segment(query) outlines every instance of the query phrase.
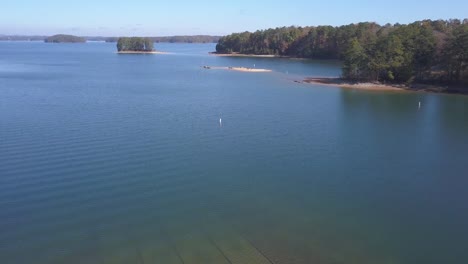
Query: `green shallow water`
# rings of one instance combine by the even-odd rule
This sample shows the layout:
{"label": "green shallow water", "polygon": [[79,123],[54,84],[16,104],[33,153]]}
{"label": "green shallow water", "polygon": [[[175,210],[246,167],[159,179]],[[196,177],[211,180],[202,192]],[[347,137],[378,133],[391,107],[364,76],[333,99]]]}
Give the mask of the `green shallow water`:
{"label": "green shallow water", "polygon": [[[95,43],[80,45],[0,42],[0,263],[334,263],[462,263],[468,259],[468,211],[466,187],[468,183],[468,97],[419,93],[368,92],[293,83],[304,76],[339,76],[341,66],[335,62],[276,59],[215,57],[206,54],[214,49],[214,44],[159,44],[156,48],[173,53],[168,55],[117,55],[113,44]],[[202,65],[254,67],[273,69],[273,73],[249,73],[201,69]]]}

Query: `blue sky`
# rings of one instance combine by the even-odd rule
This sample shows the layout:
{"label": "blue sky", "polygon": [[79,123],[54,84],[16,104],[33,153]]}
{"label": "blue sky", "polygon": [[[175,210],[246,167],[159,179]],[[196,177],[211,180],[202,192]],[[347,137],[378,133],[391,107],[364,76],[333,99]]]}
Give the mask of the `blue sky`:
{"label": "blue sky", "polygon": [[423,1],[399,0],[375,1],[367,0],[360,1],[330,0],[324,1],[302,0],[279,1],[273,0],[202,1],[164,0],[128,0],[124,1],[92,0],[71,1],[63,0],[7,0],[2,3],[0,11],[0,34],[42,34],[47,35],[61,33],[84,35],[118,36],[123,35],[149,35],[153,36],[202,34],[223,35],[234,32],[251,31],[273,27],[295,25],[299,26],[328,25],[341,25],[355,22],[370,21],[381,23],[406,23],[427,18],[431,19],[468,18],[468,1],[453,0],[449,1],[439,1],[427,0]]}

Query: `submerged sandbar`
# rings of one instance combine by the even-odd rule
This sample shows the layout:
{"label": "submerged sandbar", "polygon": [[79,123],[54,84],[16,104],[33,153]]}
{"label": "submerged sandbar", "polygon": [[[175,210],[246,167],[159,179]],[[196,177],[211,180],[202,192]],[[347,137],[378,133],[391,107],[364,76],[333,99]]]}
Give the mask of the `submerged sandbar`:
{"label": "submerged sandbar", "polygon": [[256,58],[254,57],[261,58],[292,58],[289,56],[275,55],[265,54],[261,55],[257,54],[251,54],[233,53],[224,53],[210,52],[209,54],[221,57],[249,57]]}
{"label": "submerged sandbar", "polygon": [[119,51],[116,53],[121,54],[169,54],[168,52],[156,51]]}
{"label": "submerged sandbar", "polygon": [[207,66],[203,66],[204,69],[208,69],[223,70],[227,70],[245,72],[272,72],[272,70],[268,69],[255,68],[239,67],[219,67]]}

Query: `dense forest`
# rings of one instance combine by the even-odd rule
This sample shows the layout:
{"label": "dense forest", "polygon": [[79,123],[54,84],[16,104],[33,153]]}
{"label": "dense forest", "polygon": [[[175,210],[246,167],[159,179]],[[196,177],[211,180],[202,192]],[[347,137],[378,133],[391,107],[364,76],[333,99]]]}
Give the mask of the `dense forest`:
{"label": "dense forest", "polygon": [[70,35],[58,34],[60,35],[56,35],[48,37],[44,40],[47,43],[84,43],[86,42],[86,38]]}
{"label": "dense forest", "polygon": [[[154,42],[159,43],[159,42],[176,43],[217,43],[221,37],[219,36],[199,35],[195,35],[193,36],[176,36],[154,37],[147,37],[150,39]],[[110,37],[105,39],[106,42],[115,42],[119,39],[115,37]]]}
{"label": "dense forest", "polygon": [[234,53],[262,55],[266,54],[318,59],[338,59],[343,61],[343,78],[357,80],[404,83],[421,82],[468,83],[468,19],[461,20],[452,19],[450,20],[430,20],[418,21],[407,25],[397,24],[380,25],[368,22],[335,27],[329,26],[307,27],[286,27],[257,31],[253,33],[247,32],[232,34],[221,38],[216,47],[217,53]]}
{"label": "dense forest", "polygon": [[148,38],[136,37],[122,37],[118,39],[117,44],[117,48],[118,52],[124,52],[128,51],[137,52],[150,52],[154,50],[153,44],[152,40]]}

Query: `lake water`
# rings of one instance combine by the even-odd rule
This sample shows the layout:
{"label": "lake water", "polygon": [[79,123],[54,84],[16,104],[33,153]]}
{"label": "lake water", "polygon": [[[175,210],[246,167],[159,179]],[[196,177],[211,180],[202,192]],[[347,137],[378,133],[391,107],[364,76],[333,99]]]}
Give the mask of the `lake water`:
{"label": "lake water", "polygon": [[[360,91],[294,83],[305,76],[338,76],[341,66],[335,62],[277,59],[216,57],[206,54],[214,49],[214,44],[157,44],[156,48],[173,53],[166,55],[117,55],[114,44],[98,43],[78,44],[10,43],[0,43],[0,263],[68,263],[185,263],[275,263],[360,263],[465,263],[468,256],[468,96],[416,93]],[[272,69],[272,73],[252,73],[202,69],[203,65],[253,67]]]}

